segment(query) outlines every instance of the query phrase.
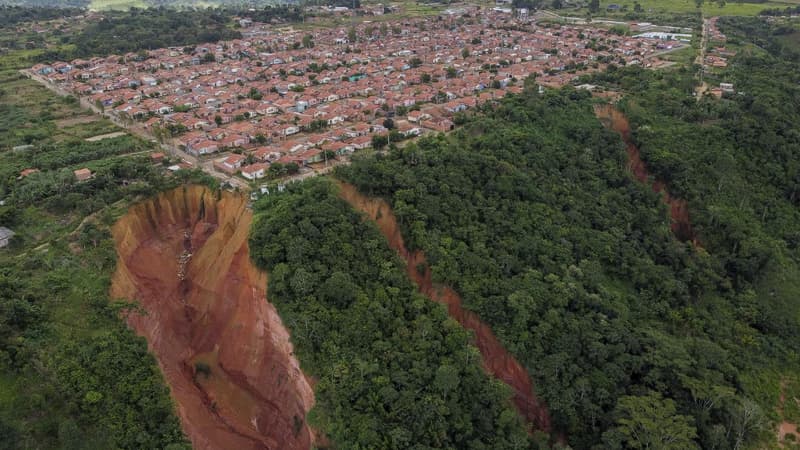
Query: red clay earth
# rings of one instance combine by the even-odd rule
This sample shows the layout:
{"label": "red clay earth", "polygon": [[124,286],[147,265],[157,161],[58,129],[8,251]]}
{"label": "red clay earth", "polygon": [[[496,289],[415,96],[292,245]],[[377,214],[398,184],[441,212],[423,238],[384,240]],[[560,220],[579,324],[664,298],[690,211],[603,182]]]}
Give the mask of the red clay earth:
{"label": "red clay earth", "polygon": [[[435,301],[446,305],[448,313],[465,328],[473,331],[476,346],[481,354],[484,368],[491,374],[511,387],[513,392],[513,402],[521,415],[536,429],[550,432],[550,418],[546,406],[535,395],[530,377],[526,370],[502,345],[487,325],[483,323],[476,314],[463,308],[460,297],[452,288],[435,285],[432,280],[432,274],[422,251],[410,252],[406,247],[395,216],[389,204],[384,199],[367,197],[359,192],[354,186],[340,182],[340,196],[354,208],[364,213],[377,224],[381,232],[387,239],[391,248],[397,252],[407,264],[407,274],[417,285],[420,292]],[[425,267],[423,274],[417,267]]]}
{"label": "red clay earth", "polygon": [[164,193],[133,207],[111,228],[118,254],[117,269],[112,281],[111,297],[134,300],[144,313],[131,312],[126,315],[127,324],[147,339],[170,388],[184,431],[196,449],[309,449],[314,441],[313,433],[304,420],[314,401],[312,388],[294,356],[288,334],[273,306],[265,300],[266,276],[250,263],[247,237],[252,218],[245,197],[228,193],[219,194],[199,186],[186,186]]}
{"label": "red clay earth", "polygon": [[[628,157],[628,168],[639,182],[649,183],[649,173],[645,164],[641,158],[640,151],[632,141],[630,125],[625,115],[610,104],[595,105],[595,114],[607,127],[620,134],[625,144]],[[668,192],[664,183],[657,179],[652,185],[653,192],[662,193],[664,202],[670,206],[671,229],[675,236],[682,241],[690,241],[698,246],[697,236],[692,227],[689,216],[688,205],[685,200],[672,197]]]}
{"label": "red clay earth", "polygon": [[[800,432],[798,432],[798,425],[783,419],[779,424],[777,433],[778,445],[779,448],[784,448],[785,444],[788,440],[787,437],[792,436],[792,441],[796,442],[799,437],[800,439]],[[784,408],[786,400],[786,389],[788,381],[784,379],[780,381],[780,392],[779,401],[777,409],[780,418],[784,418]],[[793,401],[800,403],[799,399],[793,397]]]}

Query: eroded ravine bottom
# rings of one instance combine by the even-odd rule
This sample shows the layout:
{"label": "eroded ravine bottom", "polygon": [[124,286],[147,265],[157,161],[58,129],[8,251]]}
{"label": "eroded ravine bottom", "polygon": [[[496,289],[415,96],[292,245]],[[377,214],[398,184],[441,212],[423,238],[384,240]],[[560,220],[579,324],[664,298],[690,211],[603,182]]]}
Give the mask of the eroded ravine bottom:
{"label": "eroded ravine bottom", "polygon": [[[626,151],[628,159],[628,168],[636,180],[646,184],[650,183],[650,175],[644,162],[641,157],[640,150],[632,140],[630,123],[623,113],[610,104],[599,104],[594,107],[595,114],[605,126],[619,134],[626,146]],[[697,235],[692,226],[689,215],[688,205],[686,200],[674,197],[669,193],[663,181],[657,180],[652,183],[652,188],[655,192],[662,193],[663,200],[669,207],[671,222],[671,229],[676,238],[682,241],[689,241],[699,246]]]}

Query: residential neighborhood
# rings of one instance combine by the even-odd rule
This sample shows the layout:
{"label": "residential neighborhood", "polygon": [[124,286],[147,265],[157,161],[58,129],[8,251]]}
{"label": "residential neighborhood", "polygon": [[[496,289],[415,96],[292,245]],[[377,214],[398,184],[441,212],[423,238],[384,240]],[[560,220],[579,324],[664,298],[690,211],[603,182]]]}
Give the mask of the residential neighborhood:
{"label": "residential neighborhood", "polygon": [[687,45],[673,38],[621,35],[600,27],[536,22],[535,18],[503,8],[484,9],[465,7],[434,17],[394,22],[362,23],[346,28],[299,30],[246,22],[242,39],[194,46],[169,48],[105,57],[35,65],[31,70],[34,75],[85,100],[124,123],[135,125],[169,146],[199,158],[212,154],[214,170],[255,180],[266,176],[271,166],[310,166],[372,146],[375,137],[404,139],[430,132],[452,131],[460,113],[509,93],[520,92],[526,79],[533,76],[540,89],[570,84],[581,74],[604,69],[608,64],[653,66],[659,63],[658,55]]}

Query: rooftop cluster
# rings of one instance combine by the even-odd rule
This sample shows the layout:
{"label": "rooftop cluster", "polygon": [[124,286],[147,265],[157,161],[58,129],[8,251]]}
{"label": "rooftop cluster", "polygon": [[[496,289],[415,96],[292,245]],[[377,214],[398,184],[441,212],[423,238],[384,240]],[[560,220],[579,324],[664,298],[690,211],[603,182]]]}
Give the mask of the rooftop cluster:
{"label": "rooftop cluster", "polygon": [[330,152],[345,154],[374,144],[377,139],[414,137],[430,130],[449,131],[457,121],[456,114],[478,104],[522,89],[523,80],[533,75],[540,86],[555,87],[573,82],[580,74],[604,68],[608,64],[638,64],[649,66],[659,52],[682,46],[680,42],[653,38],[622,36],[601,28],[551,24],[537,25],[532,17],[516,17],[499,10],[467,10],[454,14],[398,22],[364,23],[351,27],[305,31],[254,24],[243,31],[243,39],[179,48],[165,48],[151,51],[35,66],[33,71],[70,92],[87,98],[114,114],[163,135],[181,149],[200,155],[241,148],[243,155],[219,161],[219,167],[257,179],[274,162],[304,165],[322,161]]}

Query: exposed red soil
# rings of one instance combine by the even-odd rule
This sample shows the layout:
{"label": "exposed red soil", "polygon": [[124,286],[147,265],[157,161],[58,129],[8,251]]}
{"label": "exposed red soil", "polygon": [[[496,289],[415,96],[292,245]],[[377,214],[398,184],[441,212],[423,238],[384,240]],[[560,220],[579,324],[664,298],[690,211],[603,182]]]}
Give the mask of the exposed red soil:
{"label": "exposed red soil", "polygon": [[[638,181],[646,184],[650,182],[649,177],[650,175],[644,162],[641,158],[640,151],[633,141],[629,122],[623,113],[609,104],[595,105],[595,114],[607,127],[620,134],[625,144],[629,163],[628,168]],[[682,241],[690,241],[698,245],[698,238],[691,224],[687,202],[683,199],[676,198],[670,195],[664,183],[657,179],[652,185],[653,192],[662,193],[664,202],[670,206],[671,229],[675,236]]]}
{"label": "exposed red soil", "polygon": [[176,189],[134,206],[111,228],[118,254],[117,269],[112,280],[111,297],[135,300],[145,313],[132,312],[126,315],[127,324],[147,339],[170,388],[184,431],[196,449],[309,449],[314,437],[304,418],[314,401],[312,388],[293,355],[289,335],[274,308],[266,299],[266,275],[251,265],[247,239],[252,217],[244,197],[228,193],[218,194],[200,186],[189,186]]}
{"label": "exposed red soil", "polygon": [[[536,397],[530,377],[525,368],[505,349],[491,330],[475,313],[462,307],[460,296],[450,287],[433,284],[431,270],[422,251],[410,252],[406,247],[396,218],[389,204],[384,199],[367,197],[359,192],[354,186],[340,182],[340,196],[354,208],[364,213],[377,224],[381,232],[387,239],[391,248],[397,252],[407,264],[407,274],[417,285],[420,292],[435,301],[446,305],[448,313],[465,328],[474,332],[474,342],[482,357],[483,365],[488,372],[512,388],[513,394],[513,402],[519,412],[535,429],[549,432],[551,427],[549,413],[543,402]],[[425,269],[420,271],[417,267]]]}
{"label": "exposed red soil", "polygon": [[[798,432],[798,425],[783,419],[779,424],[777,432],[778,445],[781,449],[785,447],[784,443],[788,435],[793,435],[795,443],[800,437],[800,432]],[[786,398],[786,394],[787,380],[783,379],[780,384],[780,392],[779,403],[777,409],[780,418],[784,418],[784,409]],[[798,402],[797,398],[792,399],[796,402]]]}

